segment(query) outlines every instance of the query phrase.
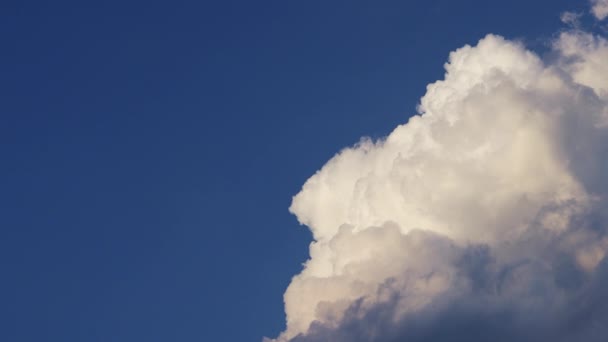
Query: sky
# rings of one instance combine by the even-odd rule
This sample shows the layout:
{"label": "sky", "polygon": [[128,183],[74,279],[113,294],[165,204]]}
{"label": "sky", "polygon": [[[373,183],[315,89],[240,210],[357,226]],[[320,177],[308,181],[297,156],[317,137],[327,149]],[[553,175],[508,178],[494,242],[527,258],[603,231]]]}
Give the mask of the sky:
{"label": "sky", "polygon": [[[369,247],[364,226],[379,226],[375,247],[389,240],[403,242],[388,258],[392,259],[414,239],[403,227],[408,220],[374,206],[391,207],[368,197],[352,207],[362,212],[383,212],[354,222],[334,216],[333,208],[351,200],[329,186],[329,195],[318,197],[314,183],[309,192],[300,192],[307,179],[323,168],[328,179],[358,180],[360,176],[333,172],[327,161],[365,136],[381,140],[414,115],[435,111],[438,118],[446,111],[427,90],[427,85],[446,78],[444,67],[452,52],[467,44],[476,47],[453,58],[484,51],[514,58],[503,70],[506,75],[519,64],[528,67],[513,82],[531,82],[544,72],[541,65],[554,65],[575,80],[565,85],[563,93],[551,93],[535,108],[526,92],[521,107],[549,114],[560,96],[568,97],[576,88],[586,95],[573,102],[572,112],[597,112],[603,97],[592,92],[602,88],[560,57],[579,58],[581,35],[560,36],[567,28],[601,33],[599,6],[593,19],[586,1],[447,1],[182,1],[20,2],[8,0],[0,3],[0,155],[3,161],[0,170],[0,341],[261,341],[264,336],[289,341],[339,341],[353,325],[364,327],[376,313],[400,314],[391,301],[356,302],[378,288],[355,293],[322,317],[295,306],[285,307],[283,295],[313,293],[310,304],[323,301],[311,291],[298,291],[298,279],[328,277],[322,258],[302,268],[310,255],[309,243],[354,238]],[[561,168],[562,160],[539,146],[539,154],[555,157],[533,167],[546,167],[546,183],[531,182],[529,208],[557,214],[548,218],[552,223],[590,211],[598,222],[605,220],[586,202],[605,193],[588,194],[588,187],[603,189],[603,183],[590,173],[599,167],[571,171]],[[402,266],[451,271],[441,260],[468,257],[469,248],[496,251],[497,268],[511,267],[513,251],[502,247],[502,229],[495,228],[473,247],[459,243],[479,234],[480,220],[467,229],[432,237],[422,235],[422,253],[438,250],[427,258],[438,263]],[[438,301],[442,314],[422,310],[428,321],[415,314],[402,316],[386,330],[403,337],[401,328],[422,320],[431,326],[458,313],[464,293],[453,294],[460,302]],[[594,130],[581,144],[585,156],[598,156],[604,141]],[[352,163],[345,156],[335,169],[375,170],[375,159]],[[453,164],[433,164],[421,165],[421,171],[433,184],[435,166],[455,169]],[[445,233],[436,219],[415,223],[438,234]],[[559,19],[565,11],[586,14],[569,26]],[[532,197],[556,186],[564,190],[554,198]],[[442,289],[440,278],[430,286],[435,292],[420,295],[432,301]],[[584,295],[601,297],[592,278]],[[583,264],[571,266],[578,272],[589,264],[587,254],[576,254]],[[460,214],[447,199],[442,213]],[[442,135],[461,142],[462,136],[449,129]],[[367,149],[391,150],[362,143],[353,153]],[[540,142],[556,142],[549,133],[537,136]],[[337,230],[341,224],[352,224],[354,231]],[[566,248],[545,258],[569,255]],[[510,97],[496,94],[496,101],[515,101]],[[285,311],[295,324],[287,328]],[[580,128],[594,125],[580,118]],[[482,127],[501,127],[482,120]],[[499,224],[525,224],[505,219]],[[470,197],[456,197],[455,203],[465,202]],[[312,319],[321,322],[308,332]],[[370,191],[386,191],[370,183]],[[395,273],[377,277],[400,279]],[[543,63],[527,55],[532,50]],[[446,214],[455,226],[461,221]],[[514,278],[527,279],[527,270]],[[555,212],[547,209],[549,204],[560,207]],[[455,61],[452,74],[460,75]],[[533,220],[536,211],[523,218]],[[452,193],[437,193],[449,199]],[[538,325],[553,326],[551,320]],[[560,232],[571,230],[569,223]]]}

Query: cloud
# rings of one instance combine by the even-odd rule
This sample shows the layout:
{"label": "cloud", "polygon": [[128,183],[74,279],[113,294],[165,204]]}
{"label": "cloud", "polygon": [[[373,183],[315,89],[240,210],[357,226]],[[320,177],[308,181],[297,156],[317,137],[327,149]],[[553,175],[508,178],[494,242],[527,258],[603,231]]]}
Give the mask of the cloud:
{"label": "cloud", "polygon": [[608,0],[591,0],[592,6],[592,13],[598,20],[602,20],[608,17]]}
{"label": "cloud", "polygon": [[560,19],[563,23],[571,26],[577,28],[581,26],[580,20],[583,15],[582,13],[566,11],[561,14]]}
{"label": "cloud", "polygon": [[608,129],[608,42],[603,38],[575,29],[561,34],[552,45],[557,59],[547,62],[520,44],[495,35],[488,35],[473,46],[466,46],[450,53],[444,79],[429,85],[416,114],[381,141],[364,140],[340,152],[307,181],[293,200],[290,211],[314,233],[309,258],[302,272],[293,278],[284,296],[287,326],[276,342],[359,341],[539,341],[601,341],[608,333],[608,293],[602,286],[608,279],[608,219],[607,215]]}

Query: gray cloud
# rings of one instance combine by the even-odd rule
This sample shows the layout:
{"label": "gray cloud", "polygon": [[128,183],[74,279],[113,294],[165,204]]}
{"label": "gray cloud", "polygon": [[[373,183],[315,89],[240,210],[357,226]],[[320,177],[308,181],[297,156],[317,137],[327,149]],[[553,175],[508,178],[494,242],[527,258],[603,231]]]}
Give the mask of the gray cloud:
{"label": "gray cloud", "polygon": [[[401,301],[407,301],[407,288],[400,287],[394,288],[394,281],[390,279],[380,286],[378,291],[391,292],[385,300],[367,308],[361,299],[351,304],[339,324],[329,325],[318,322],[313,323],[307,333],[293,338],[292,342],[307,342],[330,341],[338,342],[403,341],[471,341],[604,341],[608,330],[608,295],[604,287],[608,279],[608,263],[605,259],[593,274],[586,274],[569,255],[556,252],[550,259],[553,263],[545,266],[542,261],[523,256],[505,264],[498,264],[490,248],[484,245],[474,245],[461,250],[454,264],[458,271],[458,282],[467,283],[466,291],[454,288],[438,297],[415,314],[399,316]],[[549,246],[559,242],[543,239],[536,244]]]}

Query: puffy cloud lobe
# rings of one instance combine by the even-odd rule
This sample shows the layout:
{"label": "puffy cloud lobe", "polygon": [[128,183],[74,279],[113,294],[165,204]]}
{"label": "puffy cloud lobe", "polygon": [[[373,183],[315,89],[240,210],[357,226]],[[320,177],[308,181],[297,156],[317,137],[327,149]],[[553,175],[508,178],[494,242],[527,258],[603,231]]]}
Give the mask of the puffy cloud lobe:
{"label": "puffy cloud lobe", "polygon": [[608,73],[608,42],[604,38],[579,31],[562,33],[559,39],[555,44],[556,48],[564,58],[564,63],[560,66],[570,74],[576,83],[586,86],[593,90],[597,95],[605,100],[608,98],[608,79],[605,77]]}
{"label": "puffy cloud lobe", "polygon": [[602,20],[608,17],[608,0],[591,0],[592,4],[592,12],[593,14],[598,20]]}
{"label": "puffy cloud lobe", "polygon": [[342,151],[305,183],[301,192],[294,197],[290,210],[311,229],[315,241],[310,245],[310,257],[301,273],[294,277],[284,296],[288,327],[276,341],[420,341],[445,339],[469,341],[516,340],[599,341],[608,331],[608,296],[599,284],[608,279],[606,210],[608,143],[608,43],[602,38],[577,31],[562,34],[553,45],[560,59],[549,65],[521,45],[490,34],[473,47],[468,45],[450,54],[444,80],[429,85],[419,107],[420,114],[394,130],[385,140],[375,142],[365,139],[355,146]]}

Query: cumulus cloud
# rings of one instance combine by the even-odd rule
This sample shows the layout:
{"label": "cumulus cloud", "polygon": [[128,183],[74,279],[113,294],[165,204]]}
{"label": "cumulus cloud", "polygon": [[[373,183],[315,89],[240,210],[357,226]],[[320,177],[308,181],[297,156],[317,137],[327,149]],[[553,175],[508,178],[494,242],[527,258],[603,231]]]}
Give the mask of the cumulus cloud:
{"label": "cumulus cloud", "polygon": [[608,42],[603,38],[577,30],[561,33],[552,46],[558,58],[548,63],[520,44],[495,35],[488,35],[473,46],[466,46],[450,53],[444,79],[429,85],[415,116],[378,142],[365,139],[339,153],[306,182],[289,210],[314,233],[309,258],[302,272],[293,278],[284,296],[287,326],[276,342],[430,341],[449,340],[461,341],[602,341],[608,333],[608,292],[601,286],[608,281],[608,218],[607,214],[608,128]]}
{"label": "cumulus cloud", "polygon": [[593,14],[598,20],[602,20],[608,17],[608,0],[591,0],[592,4],[592,12]]}

